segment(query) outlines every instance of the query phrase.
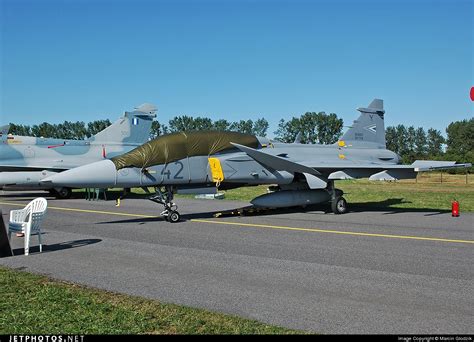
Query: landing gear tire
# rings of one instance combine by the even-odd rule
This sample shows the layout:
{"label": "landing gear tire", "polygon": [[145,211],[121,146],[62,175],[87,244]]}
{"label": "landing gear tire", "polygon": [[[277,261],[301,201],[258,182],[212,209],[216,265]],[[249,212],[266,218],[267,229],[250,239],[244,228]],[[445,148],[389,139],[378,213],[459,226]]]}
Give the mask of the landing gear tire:
{"label": "landing gear tire", "polygon": [[179,212],[175,211],[171,211],[168,216],[168,221],[172,223],[175,223],[180,221],[180,216]]}
{"label": "landing gear tire", "polygon": [[331,208],[334,214],[343,214],[347,212],[347,202],[343,197],[339,197],[332,201],[331,204]]}
{"label": "landing gear tire", "polygon": [[164,210],[160,214],[165,220],[171,223],[175,223],[180,221],[180,215],[177,210],[178,206],[173,202],[172,203],[173,197],[173,190],[171,186],[167,186],[164,190],[159,187],[156,187],[156,193],[148,199],[156,203],[164,206]]}
{"label": "landing gear tire", "polygon": [[54,189],[52,193],[58,199],[67,199],[71,198],[72,194],[72,189],[70,188],[65,187],[58,189]]}

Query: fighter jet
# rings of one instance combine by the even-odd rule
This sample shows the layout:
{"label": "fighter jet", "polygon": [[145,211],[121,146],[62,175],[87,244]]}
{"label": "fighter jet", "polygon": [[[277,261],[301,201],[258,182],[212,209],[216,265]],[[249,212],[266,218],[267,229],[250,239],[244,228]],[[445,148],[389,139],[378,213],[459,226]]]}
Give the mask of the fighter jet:
{"label": "fighter jet", "polygon": [[273,185],[273,191],[251,200],[253,206],[275,208],[309,205],[330,202],[333,213],[340,214],[347,212],[347,203],[341,190],[335,188],[334,181],[367,177],[371,180],[390,180],[414,178],[417,172],[451,168],[468,167],[472,165],[446,161],[417,161],[410,165],[401,165],[399,156],[386,148],[385,137],[383,100],[376,99],[366,108],[358,108],[360,116],[336,144],[328,145],[289,143],[281,143],[252,135],[233,132],[213,131],[183,132],[164,135],[120,156],[86,165],[43,179],[42,183],[48,183],[54,186],[83,187],[156,187],[156,193],[149,198],[165,207],[161,215],[171,222],[179,222],[180,216],[172,197],[176,193],[199,193],[244,186],[264,184]]}
{"label": "fighter jet", "polygon": [[26,136],[8,135],[8,126],[0,126],[0,188],[6,190],[26,190],[35,189],[48,190],[58,198],[67,198],[71,196],[71,187],[54,186],[49,183],[40,183],[41,179],[45,178],[71,168],[120,155],[133,149],[149,140],[150,129],[157,109],[154,105],[145,103],[131,112],[125,112],[124,116],[105,129],[86,140],[70,140],[32,137]]}

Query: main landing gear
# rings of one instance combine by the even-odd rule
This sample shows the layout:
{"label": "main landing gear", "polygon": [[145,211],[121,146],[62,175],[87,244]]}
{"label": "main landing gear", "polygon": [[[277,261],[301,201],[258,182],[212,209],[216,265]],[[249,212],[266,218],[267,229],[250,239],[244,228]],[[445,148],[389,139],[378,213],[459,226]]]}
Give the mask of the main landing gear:
{"label": "main landing gear", "polygon": [[56,188],[49,190],[50,194],[54,196],[58,199],[69,199],[72,195],[72,188],[62,187],[60,188]]}
{"label": "main landing gear", "polygon": [[331,209],[334,214],[342,214],[346,213],[348,208],[347,203],[347,202],[344,197],[342,197],[343,193],[341,189],[336,189],[334,186],[334,181],[330,181],[329,180],[327,189],[331,196],[330,205],[331,203]]}
{"label": "main landing gear", "polygon": [[331,200],[331,208],[334,214],[343,214],[347,212],[347,203],[343,196],[339,197],[338,196],[335,200]]}
{"label": "main landing gear", "polygon": [[166,186],[163,188],[159,187],[155,188],[156,192],[153,196],[149,197],[149,200],[164,206],[164,210],[160,214],[166,220],[172,223],[176,223],[176,222],[180,221],[180,215],[177,209],[177,205],[172,201],[174,196],[173,194],[173,190],[171,186]]}

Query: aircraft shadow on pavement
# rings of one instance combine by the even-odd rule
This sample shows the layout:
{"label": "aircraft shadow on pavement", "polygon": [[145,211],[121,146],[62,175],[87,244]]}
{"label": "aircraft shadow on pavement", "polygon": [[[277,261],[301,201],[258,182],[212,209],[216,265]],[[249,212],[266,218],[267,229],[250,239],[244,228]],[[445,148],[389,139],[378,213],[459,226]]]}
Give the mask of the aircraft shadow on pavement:
{"label": "aircraft shadow on pavement", "polygon": [[54,199],[54,196],[46,192],[28,192],[24,193],[18,192],[14,192],[2,193],[0,190],[0,199],[5,199],[9,201],[22,201],[25,199],[33,199],[39,197],[43,197],[49,199]]}
{"label": "aircraft shadow on pavement", "polygon": [[110,224],[130,223],[134,223],[143,224],[150,222],[153,222],[164,221],[163,217],[158,216],[156,217],[152,217],[136,218],[130,219],[118,220],[99,222],[95,224],[101,225]]}
{"label": "aircraft shadow on pavement", "polygon": [[[451,212],[449,207],[450,203],[447,203],[447,209],[431,208],[398,208],[394,206],[413,202],[407,201],[403,198],[392,198],[381,201],[367,202],[348,202],[348,212],[384,212],[385,215],[413,212],[425,213],[425,216],[433,216]],[[304,207],[279,208],[275,209],[259,210],[252,212],[247,212],[244,216],[259,216],[289,213],[308,212],[321,211],[325,213],[332,213],[330,205],[326,204],[317,204]],[[27,198],[43,197],[55,200],[54,196],[46,192],[30,192],[26,193],[12,192],[5,194],[0,193],[0,197],[7,198],[14,201],[21,201]],[[140,223],[153,222],[162,220],[164,219],[158,216],[155,218],[141,218],[103,222],[100,224],[119,223]],[[185,221],[190,219],[209,218],[218,213],[217,211],[209,211],[182,215],[181,220]],[[115,190],[107,191],[107,197],[108,201],[115,200],[121,196],[122,192]],[[147,194],[128,193],[126,198],[142,199],[146,199],[151,195]],[[85,192],[73,192],[72,199],[85,199]],[[225,212],[237,211],[243,208],[234,208]],[[229,216],[239,216],[237,215],[226,215]],[[246,209],[251,208],[249,205]]]}
{"label": "aircraft shadow on pavement", "polygon": [[[392,198],[381,201],[373,202],[359,202],[349,203],[348,208],[348,213],[369,212],[380,212],[386,215],[391,214],[414,212],[425,213],[425,216],[440,215],[451,211],[447,209],[431,208],[398,208],[393,206],[409,203],[413,203],[402,198]],[[226,211],[229,212],[245,209],[245,212],[243,216],[268,216],[280,214],[303,213],[323,215],[326,214],[333,214],[329,204],[317,204],[304,207],[296,207],[255,210],[252,206]],[[198,218],[202,218],[203,213],[197,213],[183,216],[189,219]],[[238,216],[236,215],[229,215],[224,212],[220,217],[233,216]],[[206,213],[209,216],[213,216],[214,212]]]}
{"label": "aircraft shadow on pavement", "polygon": [[385,212],[385,214],[411,213],[425,213],[424,217],[425,216],[429,216],[438,215],[451,212],[451,209],[427,208],[398,208],[392,206],[409,203],[413,203],[402,198],[391,198],[383,201],[373,202],[357,202],[349,204],[349,212],[362,212],[366,211],[379,212]]}
{"label": "aircraft shadow on pavement", "polygon": [[[50,245],[43,244],[43,249],[42,253],[46,253],[53,252],[75,248],[82,247],[101,242],[101,239],[82,239],[80,240],[76,240],[54,244],[48,244]],[[39,245],[34,245],[34,241],[35,237],[32,238],[34,239],[30,241],[30,253],[39,253]],[[17,248],[13,250],[14,256],[19,255],[24,255],[24,248]],[[31,246],[32,242],[34,246]]]}
{"label": "aircraft shadow on pavement", "polygon": [[[307,206],[306,208],[299,207],[268,209],[263,210],[254,208],[251,205],[223,211],[212,211],[184,214],[180,215],[183,222],[194,219],[214,218],[217,213],[220,217],[253,216],[272,216],[282,214],[304,213],[321,215],[328,214],[332,214],[330,206],[325,204]],[[351,203],[348,209],[348,213],[370,212],[379,212],[384,215],[410,213],[422,213],[426,216],[431,216],[445,214],[451,211],[447,209],[443,210],[436,208],[397,208],[392,206],[409,203],[412,203],[401,198],[393,198],[382,201],[374,202],[362,202]],[[149,222],[165,221],[162,217],[157,216],[152,218],[135,218],[131,219],[107,221],[96,224],[107,224],[132,223],[145,224]],[[243,215],[238,213],[243,211]]]}
{"label": "aircraft shadow on pavement", "polygon": [[[28,191],[24,192],[18,191],[4,191],[0,190],[0,198],[5,199],[10,201],[13,200],[21,201],[25,199],[33,199],[39,197],[43,197],[49,200],[63,200],[65,199],[56,198],[56,196],[46,191]],[[87,199],[87,195],[85,191],[75,192],[73,191],[71,195],[70,199]],[[121,193],[117,191],[107,191],[107,200],[115,200],[120,197]],[[147,198],[145,194],[138,194],[136,195],[132,194],[126,198]],[[102,194],[101,198],[96,200],[104,201]]]}
{"label": "aircraft shadow on pavement", "polygon": [[[166,222],[163,217],[157,215],[156,217],[152,217],[136,218],[130,219],[118,220],[99,222],[96,224],[102,225],[111,224],[130,223],[134,223],[143,224],[157,222],[161,221]],[[192,219],[205,218],[212,218],[216,212],[200,212],[202,213],[182,214],[180,222],[184,222]]]}

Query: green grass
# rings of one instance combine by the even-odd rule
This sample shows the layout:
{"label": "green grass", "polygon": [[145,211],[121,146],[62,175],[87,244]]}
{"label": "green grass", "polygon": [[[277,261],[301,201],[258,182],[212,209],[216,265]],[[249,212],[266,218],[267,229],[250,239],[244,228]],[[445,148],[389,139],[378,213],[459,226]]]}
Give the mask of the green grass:
{"label": "green grass", "polygon": [[385,182],[377,183],[359,180],[357,181],[339,181],[336,185],[345,192],[344,196],[350,204],[363,207],[408,209],[435,210],[447,211],[451,210],[451,202],[455,199],[460,202],[461,211],[474,212],[474,185],[450,184],[438,184],[399,182]]}
{"label": "green grass", "polygon": [[[461,212],[474,212],[474,179],[473,175],[468,175],[467,184],[465,175],[452,175],[445,173],[421,173],[417,180],[406,180],[391,182],[369,181],[365,179],[336,181],[336,187],[344,191],[344,196],[350,205],[360,207],[420,210],[450,210],[452,199],[459,200]],[[262,185],[253,187],[246,187],[225,191],[225,199],[230,200],[248,201],[260,195],[265,194],[268,186]],[[145,196],[142,188],[133,189],[134,195]],[[177,198],[194,198],[194,195],[178,195]],[[110,198],[116,198],[121,193],[117,190]]]}
{"label": "green grass", "polygon": [[[365,179],[337,181],[335,183],[336,187],[344,191],[344,196],[350,205],[360,207],[404,209],[417,210],[451,210],[451,203],[454,198],[460,202],[461,212],[474,212],[474,181],[471,175],[468,179],[468,184],[466,184],[466,175],[455,175],[443,174],[443,183],[441,183],[441,177],[440,173],[428,173],[421,175],[417,181],[413,180],[407,180],[392,182],[369,181]],[[257,196],[266,193],[267,186],[258,186],[256,187],[248,187],[226,191],[226,199],[235,200],[248,201]]]}
{"label": "green grass", "polygon": [[299,332],[263,324],[258,322],[221,314],[169,304],[163,304],[156,301],[99,290],[50,279],[46,277],[0,267],[0,334],[295,334]]}

